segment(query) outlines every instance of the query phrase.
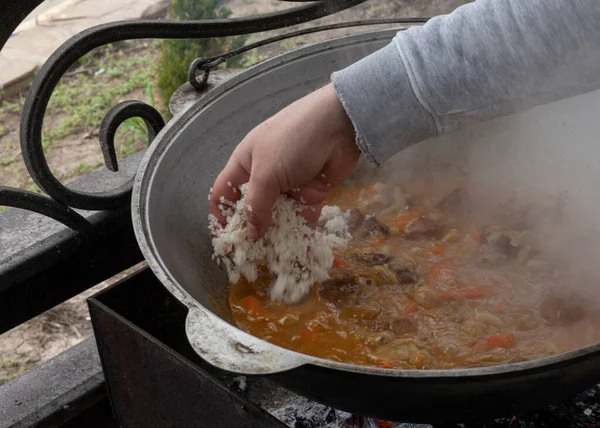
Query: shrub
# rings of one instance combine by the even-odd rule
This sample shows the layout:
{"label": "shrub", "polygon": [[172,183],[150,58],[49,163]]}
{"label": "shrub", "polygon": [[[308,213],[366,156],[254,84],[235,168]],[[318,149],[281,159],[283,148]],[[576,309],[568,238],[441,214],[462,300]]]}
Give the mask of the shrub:
{"label": "shrub", "polygon": [[[174,91],[187,81],[187,74],[190,63],[197,57],[209,57],[224,53],[244,45],[247,36],[202,39],[164,40],[161,45],[161,53],[157,68],[157,84],[158,92],[166,104]],[[214,19],[225,19],[231,15],[231,10],[219,4],[219,0],[172,0],[170,15],[171,19],[181,20]],[[234,59],[228,61],[229,65],[239,65]]]}

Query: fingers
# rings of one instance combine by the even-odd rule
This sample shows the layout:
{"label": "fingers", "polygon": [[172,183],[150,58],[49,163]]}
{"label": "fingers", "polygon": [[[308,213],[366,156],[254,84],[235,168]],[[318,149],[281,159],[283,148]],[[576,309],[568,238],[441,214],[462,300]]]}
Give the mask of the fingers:
{"label": "fingers", "polygon": [[326,198],[329,190],[322,184],[314,183],[314,179],[313,181],[306,185],[299,188],[292,189],[291,191],[287,192],[288,196],[289,196],[306,205],[317,205],[322,203]]}
{"label": "fingers", "polygon": [[301,213],[306,220],[308,226],[314,229],[316,229],[321,212],[323,205],[319,204],[317,205],[313,205],[309,207]]}
{"label": "fingers", "polygon": [[272,208],[276,199],[280,194],[281,190],[278,182],[274,175],[266,169],[254,168],[249,180],[248,189],[245,200],[246,204],[245,208],[248,219],[247,222],[247,233],[249,239],[258,239],[264,235],[270,225],[272,218]]}
{"label": "fingers", "polygon": [[230,201],[234,203],[240,199],[241,195],[239,186],[247,182],[249,178],[249,174],[237,160],[236,156],[232,156],[224,169],[218,176],[214,183],[212,191],[209,197],[209,210],[210,214],[215,215],[224,226],[225,220],[218,205],[224,205],[221,201],[222,196],[226,201]]}
{"label": "fingers", "polygon": [[301,203],[306,205],[306,209],[301,214],[305,219],[307,223],[311,228],[316,229],[323,205],[332,187],[327,185],[319,176],[303,187],[293,189],[286,194]]}

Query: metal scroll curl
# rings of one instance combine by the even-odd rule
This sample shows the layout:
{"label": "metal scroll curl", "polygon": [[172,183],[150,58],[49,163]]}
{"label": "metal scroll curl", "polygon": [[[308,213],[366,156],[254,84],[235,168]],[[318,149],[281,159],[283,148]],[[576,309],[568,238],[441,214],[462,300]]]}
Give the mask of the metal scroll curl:
{"label": "metal scroll curl", "polygon": [[[131,191],[131,182],[110,191],[95,193],[84,192],[66,187],[52,173],[47,163],[42,146],[42,128],[43,120],[51,95],[62,76],[77,60],[97,47],[124,40],[151,38],[169,38],[176,39],[222,37],[253,33],[287,27],[320,18],[354,6],[367,0],[323,0],[278,12],[243,18],[196,21],[146,20],[118,22],[100,25],[84,31],[73,37],[56,50],[40,69],[28,93],[23,110],[20,132],[21,148],[26,166],[35,183],[56,202],[54,214],[60,212],[67,217],[57,215],[53,217],[71,227],[75,227],[75,217],[58,207],[74,208],[94,211],[116,209],[129,203]],[[118,165],[114,151],[114,134],[120,123],[131,117],[140,117],[147,123],[150,142],[165,123],[158,112],[151,107],[139,102],[118,105],[108,113],[101,127],[101,146],[107,168],[117,171]],[[30,197],[27,209],[46,214],[42,205],[48,201]],[[4,196],[20,194],[15,189]],[[16,202],[10,200],[4,205],[15,206]]]}

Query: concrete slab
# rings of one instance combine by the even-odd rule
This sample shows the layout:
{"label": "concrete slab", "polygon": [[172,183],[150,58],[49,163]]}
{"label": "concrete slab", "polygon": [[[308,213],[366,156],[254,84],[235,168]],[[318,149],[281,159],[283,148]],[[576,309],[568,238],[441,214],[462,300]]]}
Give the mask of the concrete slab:
{"label": "concrete slab", "polygon": [[170,4],[169,0],[67,0],[58,6],[30,20],[17,31],[9,40],[0,53],[0,86],[7,96],[25,88],[31,80],[37,67],[41,66],[53,52],[67,40],[78,33],[96,25],[122,20],[137,19],[144,17],[159,17],[164,15]]}
{"label": "concrete slab", "polygon": [[0,88],[3,90],[2,97],[10,97],[17,94],[21,91],[25,90],[33,78],[38,66],[37,62],[26,59],[22,60],[16,60],[8,57],[0,53]]}

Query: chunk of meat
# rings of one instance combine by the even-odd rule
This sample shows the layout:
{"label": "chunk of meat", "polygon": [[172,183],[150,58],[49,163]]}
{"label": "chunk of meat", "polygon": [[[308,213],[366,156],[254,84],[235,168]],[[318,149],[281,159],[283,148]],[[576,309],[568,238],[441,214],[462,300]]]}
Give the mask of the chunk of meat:
{"label": "chunk of meat", "polygon": [[383,236],[389,234],[389,228],[384,224],[379,222],[375,216],[367,216],[360,227],[356,232],[356,236],[360,238],[364,238],[370,235],[373,236]]}
{"label": "chunk of meat", "polygon": [[374,252],[357,252],[352,255],[352,257],[356,262],[364,265],[371,266],[382,265],[387,263],[393,258],[390,256],[385,254]]}
{"label": "chunk of meat", "polygon": [[454,190],[443,198],[436,204],[435,208],[447,214],[457,216],[461,216],[467,213],[470,197],[468,190],[463,187],[461,187]]}
{"label": "chunk of meat", "polygon": [[393,333],[397,336],[401,336],[407,334],[413,334],[417,332],[417,326],[414,321],[413,321],[407,317],[402,317],[392,321],[390,326]]}
{"label": "chunk of meat", "polygon": [[348,232],[357,238],[365,238],[370,235],[373,236],[381,236],[389,234],[389,228],[385,225],[379,222],[374,215],[366,216],[357,209],[351,209],[347,216]]}
{"label": "chunk of meat", "polygon": [[399,271],[396,271],[396,275],[397,279],[400,284],[414,284],[418,282],[420,277],[419,276],[415,270],[411,268],[407,268]]}
{"label": "chunk of meat", "polygon": [[414,334],[418,332],[417,325],[414,321],[407,317],[391,318],[382,314],[379,318],[366,321],[365,324],[371,329],[378,332],[392,332],[396,337],[410,334]]}
{"label": "chunk of meat", "polygon": [[397,279],[400,284],[413,284],[418,282],[419,276],[416,269],[416,265],[414,261],[407,257],[401,256],[397,256],[389,262],[388,266],[395,274]]}
{"label": "chunk of meat", "polygon": [[477,251],[480,264],[484,266],[499,266],[507,262],[508,258],[507,256],[488,247],[484,247],[478,248]]}
{"label": "chunk of meat", "polygon": [[421,216],[409,222],[406,226],[404,230],[403,237],[409,239],[436,238],[440,236],[441,226],[434,220],[430,218],[425,216]]}
{"label": "chunk of meat", "polygon": [[540,307],[540,316],[548,325],[567,325],[582,319],[585,313],[586,308],[581,298],[573,294],[570,294],[554,292],[543,298]]}
{"label": "chunk of meat", "polygon": [[352,234],[356,232],[360,227],[363,223],[366,218],[364,214],[357,209],[355,207],[349,211],[347,219],[348,231]]}
{"label": "chunk of meat", "polygon": [[510,232],[494,226],[483,229],[481,238],[483,245],[510,258],[517,256],[520,244]]}
{"label": "chunk of meat", "polygon": [[396,274],[392,271],[391,271],[387,265],[376,265],[371,267],[367,272],[361,272],[361,276],[365,274],[369,278],[373,280],[374,284],[380,285],[387,284],[396,284],[398,281]]}
{"label": "chunk of meat", "polygon": [[318,293],[320,298],[338,308],[343,308],[358,304],[359,300],[359,295],[362,288],[354,275],[346,272],[331,278],[323,282],[319,287]]}

